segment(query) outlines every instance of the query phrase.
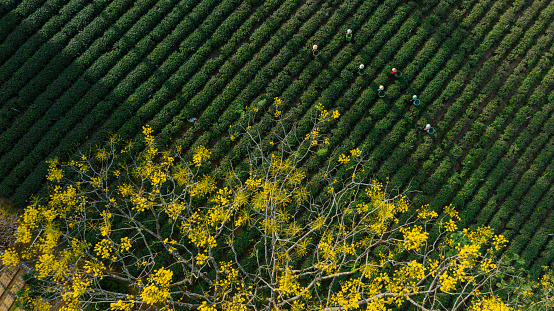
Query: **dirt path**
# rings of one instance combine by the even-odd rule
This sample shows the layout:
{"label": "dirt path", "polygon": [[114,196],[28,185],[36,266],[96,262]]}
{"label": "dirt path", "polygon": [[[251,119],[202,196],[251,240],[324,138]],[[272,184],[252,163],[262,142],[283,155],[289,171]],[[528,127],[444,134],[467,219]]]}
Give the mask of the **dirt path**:
{"label": "dirt path", "polygon": [[[23,288],[24,284],[23,279],[24,270],[17,267],[2,267],[0,271],[0,311],[9,311],[14,303],[16,299],[16,293]],[[12,310],[22,310],[18,308]]]}

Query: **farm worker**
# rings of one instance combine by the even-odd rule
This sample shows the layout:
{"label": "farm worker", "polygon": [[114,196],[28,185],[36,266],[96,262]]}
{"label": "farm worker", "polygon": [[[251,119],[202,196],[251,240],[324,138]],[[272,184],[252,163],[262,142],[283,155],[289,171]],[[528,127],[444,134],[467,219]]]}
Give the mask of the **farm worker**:
{"label": "farm worker", "polygon": [[423,131],[427,131],[428,133],[429,129],[431,129],[431,125],[429,124],[427,124]]}
{"label": "farm worker", "polygon": [[365,68],[364,64],[360,64],[358,69],[358,73],[361,75],[363,75],[365,72],[364,68]]}
{"label": "farm worker", "polygon": [[312,54],[315,56],[317,56],[319,52],[318,50],[318,46],[317,45],[313,45],[312,50]]}
{"label": "farm worker", "polygon": [[391,76],[394,77],[395,77],[397,72],[396,68],[392,68]]}
{"label": "farm worker", "polygon": [[346,39],[348,41],[350,41],[352,37],[352,30],[350,29],[347,30]]}
{"label": "farm worker", "polygon": [[412,103],[417,100],[417,96],[415,95],[413,95],[412,99],[408,100],[411,102],[409,103]]}
{"label": "farm worker", "polygon": [[384,86],[382,85],[380,85],[378,91],[379,92],[384,91]]}

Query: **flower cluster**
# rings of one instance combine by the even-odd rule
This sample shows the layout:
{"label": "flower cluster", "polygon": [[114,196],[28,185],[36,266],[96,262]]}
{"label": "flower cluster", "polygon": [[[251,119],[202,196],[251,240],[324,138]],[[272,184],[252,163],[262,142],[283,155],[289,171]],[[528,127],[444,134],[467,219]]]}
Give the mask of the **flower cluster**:
{"label": "flower cluster", "polygon": [[112,310],[131,311],[133,310],[134,303],[132,302],[124,302],[121,300],[116,301],[118,302],[110,303],[110,309]]}
{"label": "flower cluster", "polygon": [[193,162],[197,168],[198,167],[201,166],[202,163],[208,160],[211,154],[211,153],[208,149],[203,146],[198,146],[194,151],[193,158]]}
{"label": "flower cluster", "polygon": [[358,280],[348,280],[342,284],[341,290],[334,294],[331,299],[333,303],[337,304],[346,311],[360,308],[359,307],[359,302],[361,299],[361,291],[358,289],[364,285]]}
{"label": "flower cluster", "polygon": [[282,295],[294,296],[300,293],[301,289],[300,283],[297,276],[288,266],[281,274],[278,278],[278,287],[277,291]]}
{"label": "flower cluster", "polygon": [[427,239],[429,235],[428,233],[423,231],[421,226],[414,226],[411,230],[408,228],[400,228],[400,232],[404,234],[404,239],[402,243],[401,248],[407,250],[416,250],[423,246]]}
{"label": "flower cluster", "polygon": [[170,298],[171,295],[169,291],[169,287],[173,276],[173,272],[162,267],[159,269],[148,278],[149,283],[143,290],[141,294],[141,299],[147,303],[151,305],[162,302]]}
{"label": "flower cluster", "polygon": [[132,247],[131,240],[129,237],[124,237],[120,239],[122,240],[121,241],[120,246],[121,251],[130,251],[128,250]]}
{"label": "flower cluster", "polygon": [[63,177],[63,173],[62,169],[58,168],[59,161],[58,158],[54,158],[46,161],[49,165],[47,177],[47,180],[55,182],[60,182]]}
{"label": "flower cluster", "polygon": [[350,156],[346,156],[345,154],[341,154],[339,157],[338,162],[342,164],[346,164],[346,163],[350,162]]}
{"label": "flower cluster", "polygon": [[425,220],[434,218],[438,217],[438,216],[437,212],[434,211],[429,209],[429,204],[427,204],[423,206],[418,210],[418,215],[420,219]]}
{"label": "flower cluster", "polygon": [[95,245],[94,250],[97,254],[99,256],[103,259],[107,259],[116,260],[116,256],[112,254],[112,245],[111,243],[108,239],[104,239]]}

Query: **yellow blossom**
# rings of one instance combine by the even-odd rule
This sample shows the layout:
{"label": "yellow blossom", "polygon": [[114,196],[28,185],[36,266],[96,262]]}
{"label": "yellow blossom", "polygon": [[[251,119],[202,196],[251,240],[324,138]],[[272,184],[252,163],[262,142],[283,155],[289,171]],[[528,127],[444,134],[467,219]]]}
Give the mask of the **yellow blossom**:
{"label": "yellow blossom", "polygon": [[199,181],[193,184],[190,190],[190,195],[193,196],[205,197],[211,193],[216,190],[216,182],[214,178],[210,176],[206,175],[203,175],[202,179]]}
{"label": "yellow blossom", "polygon": [[131,241],[129,237],[122,237],[121,240],[120,247],[122,251],[129,251],[129,250],[131,247],[132,246]]}
{"label": "yellow blossom", "polygon": [[318,137],[320,132],[320,128],[317,127],[313,129],[310,133],[306,134],[305,139],[307,140],[311,138],[315,138],[314,139]]}
{"label": "yellow blossom", "polygon": [[110,310],[111,310],[132,311],[133,309],[134,303],[132,302],[126,303],[121,300],[116,301],[118,302],[110,303]]}
{"label": "yellow blossom", "polygon": [[203,253],[199,253],[196,257],[196,264],[199,265],[203,265],[206,261],[208,258],[208,256],[207,255]]}
{"label": "yellow blossom", "polygon": [[103,264],[100,262],[94,262],[87,260],[85,260],[85,264],[84,264],[83,268],[86,273],[91,274],[95,277],[97,277],[101,275],[102,271],[104,268]]}
{"label": "yellow blossom", "polygon": [[17,253],[13,248],[9,248],[9,249],[5,251],[3,255],[1,256],[2,260],[2,265],[5,266],[15,266],[19,263],[19,259]]}
{"label": "yellow blossom", "polygon": [[206,301],[203,301],[201,306],[198,307],[198,311],[214,311],[218,310],[216,308],[212,306],[208,306]]}
{"label": "yellow blossom", "polygon": [[452,204],[449,204],[451,205],[445,207],[444,212],[448,214],[453,219],[461,220],[460,219],[458,212],[454,210],[454,208]]}
{"label": "yellow blossom", "polygon": [[468,311],[511,311],[514,309],[502,302],[500,298],[495,296],[490,297],[485,297],[481,299],[476,299],[472,301],[471,307]]}
{"label": "yellow blossom", "polygon": [[130,184],[124,184],[120,186],[119,187],[119,192],[123,197],[127,197],[131,195],[133,192],[133,186]]}
{"label": "yellow blossom", "polygon": [[107,151],[103,148],[101,148],[97,150],[95,157],[98,161],[104,161],[108,159],[109,155]]}
{"label": "yellow blossom", "polygon": [[63,178],[63,171],[59,168],[57,166],[59,163],[58,157],[53,159],[45,161],[49,164],[49,165],[47,177],[47,180],[51,181],[58,182]]}
{"label": "yellow blossom", "polygon": [[452,219],[451,219],[444,224],[446,231],[450,232],[454,232],[458,228],[456,222]]}
{"label": "yellow blossom", "polygon": [[357,148],[350,151],[352,157],[360,157],[362,152],[361,151],[359,148]]}
{"label": "yellow blossom", "polygon": [[456,283],[457,283],[456,278],[453,277],[448,274],[446,270],[443,274],[441,274],[439,278],[441,282],[441,288],[440,286],[441,291],[445,292],[449,292],[455,289]]}
{"label": "yellow blossom", "polygon": [[96,188],[100,188],[102,185],[102,178],[99,176],[95,176],[97,177],[92,177],[91,180],[91,185]]}
{"label": "yellow blossom", "polygon": [[169,287],[173,276],[173,272],[162,267],[153,274],[148,278],[149,284],[145,286],[141,295],[142,300],[151,305],[162,302],[170,298]]}
{"label": "yellow blossom", "polygon": [[277,291],[282,295],[288,295],[292,296],[300,293],[301,289],[300,282],[299,284],[298,278],[294,272],[287,267],[278,278],[277,283],[278,281],[278,287]]}
{"label": "yellow blossom", "polygon": [[427,204],[423,206],[418,210],[418,216],[422,219],[430,219],[438,217],[438,214],[434,211],[429,209],[429,204]]}
{"label": "yellow blossom", "polygon": [[211,154],[211,153],[208,149],[203,146],[198,146],[195,150],[193,156],[193,162],[197,168],[198,167],[205,161],[208,160]]}
{"label": "yellow blossom", "polygon": [[111,221],[112,215],[111,213],[106,211],[102,211],[101,216],[103,217],[103,221],[101,225],[99,226],[102,237],[108,235],[111,229]]}
{"label": "yellow blossom", "polygon": [[428,269],[431,274],[432,277],[436,277],[435,276],[438,270],[437,269],[439,265],[439,260],[433,260],[431,259],[428,266]]}
{"label": "yellow blossom", "polygon": [[487,258],[482,261],[481,268],[485,273],[489,272],[492,268],[493,269],[497,268],[497,265],[493,263],[491,258]]}
{"label": "yellow blossom", "polygon": [[320,114],[318,118],[319,121],[321,121],[325,119],[326,119],[329,114],[327,110],[321,110]]}
{"label": "yellow blossom", "polygon": [[501,249],[508,241],[503,235],[495,235],[493,239],[493,244],[492,244],[494,249],[497,250]]}
{"label": "yellow blossom", "polygon": [[246,302],[245,295],[241,293],[235,293],[229,301],[224,301],[222,305],[223,309],[223,310],[230,311],[247,311],[247,307],[244,303]]}
{"label": "yellow blossom", "polygon": [[419,226],[414,226],[411,230],[407,228],[401,228],[400,230],[404,235],[404,240],[402,246],[402,248],[407,250],[418,249],[424,244],[428,237],[428,232],[422,232],[422,228]]}
{"label": "yellow blossom", "polygon": [[106,239],[104,239],[95,245],[94,249],[98,256],[99,256],[104,259],[110,259],[115,260],[115,257],[111,255],[112,250],[112,246],[110,241]]}
{"label": "yellow blossom", "polygon": [[342,284],[341,290],[334,294],[331,300],[347,311],[360,308],[358,303],[361,299],[361,292],[357,289],[363,285],[359,280],[348,280]]}
{"label": "yellow blossom", "polygon": [[350,156],[346,156],[345,154],[341,154],[339,157],[338,162],[341,162],[339,163],[345,164],[349,162],[350,160]]}

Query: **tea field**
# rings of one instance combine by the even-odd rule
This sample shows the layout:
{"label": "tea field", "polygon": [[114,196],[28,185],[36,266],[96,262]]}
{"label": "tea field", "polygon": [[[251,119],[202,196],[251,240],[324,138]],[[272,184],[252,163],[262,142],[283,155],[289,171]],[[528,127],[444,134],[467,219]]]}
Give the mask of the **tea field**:
{"label": "tea field", "polygon": [[[279,96],[285,128],[297,125],[300,136],[310,133],[315,103],[340,112],[341,118],[321,130],[329,139],[328,152],[319,152],[304,161],[304,169],[313,172],[327,160],[359,147],[371,161],[363,174],[401,188],[416,190],[411,196],[415,205],[428,204],[438,212],[448,203],[457,206],[465,226],[489,225],[510,239],[509,251],[519,253],[534,274],[544,265],[552,265],[554,258],[554,79],[554,2],[545,0],[384,0],[266,0],[5,0],[0,10],[0,197],[9,198],[14,206],[23,206],[32,195],[44,192],[48,158],[58,157],[64,160],[99,145],[115,133],[125,140],[134,139],[146,123],[153,128],[160,146],[179,146],[188,151],[201,144],[211,149],[215,175],[245,157],[247,138],[234,138],[234,131],[247,123],[246,114],[255,118],[254,130],[270,134],[274,125],[273,99]],[[421,100],[417,107],[408,101],[415,95]],[[423,131],[426,124],[431,124],[434,134]],[[347,28],[352,30],[352,40],[346,40]],[[376,91],[381,84],[386,88],[383,94]],[[398,69],[398,76],[391,76],[392,67]],[[312,51],[313,44],[318,46],[317,57]]]}

